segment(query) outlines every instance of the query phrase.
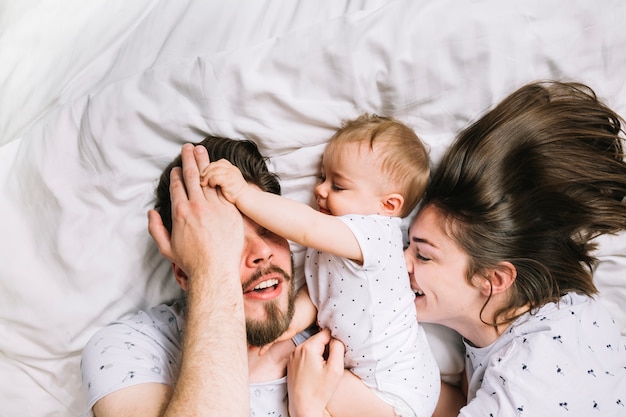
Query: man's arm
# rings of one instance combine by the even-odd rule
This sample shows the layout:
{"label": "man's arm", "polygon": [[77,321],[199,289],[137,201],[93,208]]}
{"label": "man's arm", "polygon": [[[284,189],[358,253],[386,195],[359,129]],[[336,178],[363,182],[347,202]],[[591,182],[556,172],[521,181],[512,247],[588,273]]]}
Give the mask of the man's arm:
{"label": "man's arm", "polygon": [[162,224],[153,211],[150,215],[150,231],[161,251],[186,273],[188,278],[187,321],[184,336],[181,371],[170,401],[163,416],[249,416],[249,391],[245,321],[239,268],[243,246],[243,223],[240,213],[214,189],[200,186],[200,171],[210,163],[205,147],[185,145],[182,150],[182,172],[178,169],[173,170],[171,176],[172,215],[173,219],[171,240],[163,233]]}
{"label": "man's arm", "polygon": [[171,172],[172,236],[167,232],[158,213],[149,211],[149,230],[161,253],[186,275],[188,292],[187,303],[187,318],[182,347],[182,361],[179,376],[173,388],[160,384],[140,384],[119,390],[99,400],[93,409],[97,417],[196,416],[226,416],[247,417],[249,413],[249,390],[245,323],[239,266],[243,245],[243,225],[241,214],[213,188],[200,186],[199,169],[209,164],[206,148],[185,145],[182,150],[183,169],[176,168]]}
{"label": "man's arm", "polygon": [[112,392],[95,403],[93,407],[93,412],[96,417],[117,416],[121,417],[132,416],[161,416],[168,400],[171,394],[171,387],[167,385],[158,383],[145,383],[135,385]]}

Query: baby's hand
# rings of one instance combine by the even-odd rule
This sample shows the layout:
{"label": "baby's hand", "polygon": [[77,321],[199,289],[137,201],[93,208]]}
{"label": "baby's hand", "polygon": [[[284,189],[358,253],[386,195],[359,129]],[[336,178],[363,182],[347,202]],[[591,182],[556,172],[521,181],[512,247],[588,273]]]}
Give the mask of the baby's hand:
{"label": "baby's hand", "polygon": [[246,187],[247,183],[240,170],[225,159],[221,159],[215,162],[211,162],[201,173],[200,182],[202,187],[208,185],[214,188],[220,187],[223,195],[230,203],[235,204],[240,194]]}

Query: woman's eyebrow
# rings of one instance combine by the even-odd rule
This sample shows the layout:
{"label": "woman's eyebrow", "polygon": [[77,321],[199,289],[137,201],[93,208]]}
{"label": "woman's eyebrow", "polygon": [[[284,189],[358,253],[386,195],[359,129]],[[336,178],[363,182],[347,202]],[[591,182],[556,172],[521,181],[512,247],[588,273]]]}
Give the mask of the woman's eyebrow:
{"label": "woman's eyebrow", "polygon": [[434,247],[438,247],[430,241],[426,239],[418,237],[413,236],[412,238],[411,236],[411,241],[417,243],[424,243]]}

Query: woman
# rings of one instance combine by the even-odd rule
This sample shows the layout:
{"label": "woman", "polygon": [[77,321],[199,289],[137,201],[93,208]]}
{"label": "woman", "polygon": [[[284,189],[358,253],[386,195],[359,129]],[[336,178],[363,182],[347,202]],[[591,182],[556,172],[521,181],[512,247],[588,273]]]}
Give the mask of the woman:
{"label": "woman", "polygon": [[[466,346],[467,405],[459,411],[461,416],[529,416],[546,415],[591,416],[626,416],[626,349],[616,324],[593,297],[597,291],[592,280],[594,237],[607,233],[617,233],[626,228],[626,174],[619,116],[597,100],[592,90],[581,84],[551,82],[525,85],[460,134],[436,170],[409,233],[410,247],[405,251],[419,321],[443,324],[456,330],[464,337]],[[327,370],[297,351],[291,368],[329,379]],[[440,404],[446,405],[448,390],[443,390]],[[318,391],[313,397],[324,401]]]}

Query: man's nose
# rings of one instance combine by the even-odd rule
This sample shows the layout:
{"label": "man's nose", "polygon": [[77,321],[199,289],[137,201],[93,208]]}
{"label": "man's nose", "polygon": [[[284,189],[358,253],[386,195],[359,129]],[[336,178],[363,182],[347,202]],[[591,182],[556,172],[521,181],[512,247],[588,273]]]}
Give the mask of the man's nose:
{"label": "man's nose", "polygon": [[248,236],[246,241],[245,254],[246,266],[255,268],[253,267],[263,266],[271,260],[273,253],[271,246],[264,240],[262,236],[254,235],[256,236]]}

